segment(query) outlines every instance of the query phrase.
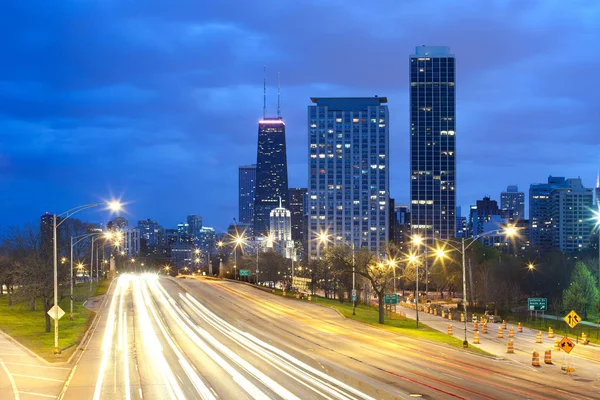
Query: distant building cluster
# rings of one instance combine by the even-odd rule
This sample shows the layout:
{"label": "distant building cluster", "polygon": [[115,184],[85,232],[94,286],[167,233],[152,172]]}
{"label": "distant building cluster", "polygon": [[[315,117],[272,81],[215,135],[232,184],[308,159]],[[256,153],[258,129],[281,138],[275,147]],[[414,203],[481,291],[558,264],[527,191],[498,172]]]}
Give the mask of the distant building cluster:
{"label": "distant building cluster", "polygon": [[[307,119],[308,167],[307,188],[288,188],[285,124],[278,111],[276,119],[264,116],[258,125],[256,164],[239,166],[239,223],[236,228],[255,240],[273,236],[280,242],[276,247],[285,257],[306,260],[320,257],[326,247],[335,244],[352,245],[356,248],[365,247],[379,254],[387,242],[392,242],[407,252],[412,234],[431,239],[477,238],[485,245],[517,251],[534,247],[540,251],[548,251],[553,248],[570,253],[591,245],[593,194],[600,195],[600,177],[595,191],[584,187],[581,180],[550,177],[547,183],[530,185],[529,194],[529,220],[525,212],[525,193],[513,184],[499,194],[499,202],[488,195],[476,201],[464,216],[456,201],[456,77],[455,56],[445,46],[420,46],[409,56],[410,112],[410,204],[397,206],[390,194],[389,110],[386,97],[327,97],[311,98]],[[504,237],[503,229],[514,225],[519,233],[518,238]]]}

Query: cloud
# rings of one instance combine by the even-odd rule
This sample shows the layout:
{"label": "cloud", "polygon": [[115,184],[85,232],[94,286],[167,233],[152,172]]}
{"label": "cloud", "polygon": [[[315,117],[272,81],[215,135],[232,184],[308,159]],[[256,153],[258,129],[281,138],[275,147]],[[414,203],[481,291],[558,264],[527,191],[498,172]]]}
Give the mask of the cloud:
{"label": "cloud", "polygon": [[27,201],[0,200],[0,207],[11,208],[9,225],[54,208],[65,209],[110,191],[135,199],[129,211],[131,219],[153,218],[170,227],[190,213],[204,214],[206,223],[223,230],[237,212],[237,166],[256,162],[257,121],[262,117],[263,65],[267,65],[268,115],[276,114],[276,73],[281,71],[282,113],[286,121],[290,186],[307,185],[306,108],[314,96],[388,96],[391,122],[391,193],[398,203],[408,203],[408,58],[418,44],[449,45],[457,60],[458,203],[465,207],[488,193],[497,198],[506,185],[516,183],[523,189],[533,182],[544,181],[548,175],[581,176],[590,187],[598,167],[600,146],[596,130],[600,117],[597,111],[600,57],[595,50],[599,29],[600,3],[588,1],[566,3],[558,1],[393,1],[347,5],[343,0],[294,2],[277,1],[209,3],[181,0],[176,7],[167,1],[149,0],[142,3],[121,1],[48,3],[43,1],[9,4],[0,19],[0,37],[3,59],[0,69],[0,190],[17,191]]}

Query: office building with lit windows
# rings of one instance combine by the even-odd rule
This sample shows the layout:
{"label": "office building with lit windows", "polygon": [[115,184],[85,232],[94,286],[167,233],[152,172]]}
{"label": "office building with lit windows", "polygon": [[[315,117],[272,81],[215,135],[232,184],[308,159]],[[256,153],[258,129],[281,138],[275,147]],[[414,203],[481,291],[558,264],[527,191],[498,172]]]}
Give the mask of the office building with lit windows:
{"label": "office building with lit windows", "polygon": [[524,192],[518,190],[518,186],[514,185],[510,185],[505,192],[501,192],[501,208],[503,216],[508,219],[521,220],[525,218],[525,202],[524,200],[525,196]]}
{"label": "office building with lit windows", "polygon": [[[389,224],[389,116],[386,97],[370,97],[366,98],[311,98],[313,105],[308,106],[309,162],[308,213],[308,254],[310,258],[319,258],[323,253],[324,247],[342,243],[354,244],[355,248],[366,247],[378,254],[388,240]],[[321,233],[326,233],[331,241],[327,244],[320,243],[317,236]]]}
{"label": "office building with lit windows", "polygon": [[238,221],[242,224],[254,224],[254,209],[256,180],[256,164],[248,165],[239,166],[238,175],[238,206],[239,210],[238,215]]}
{"label": "office building with lit windows", "polygon": [[285,124],[282,118],[265,118],[259,122],[256,173],[256,182],[254,216],[254,236],[268,235],[270,211],[278,207],[280,197],[285,208],[288,202],[288,182],[286,149]]}
{"label": "office building with lit windows", "polygon": [[455,57],[446,46],[422,46],[416,48],[415,54],[410,56],[409,67],[410,83],[410,173],[411,225],[412,233],[427,237],[444,239],[454,237],[456,230],[456,146]]}

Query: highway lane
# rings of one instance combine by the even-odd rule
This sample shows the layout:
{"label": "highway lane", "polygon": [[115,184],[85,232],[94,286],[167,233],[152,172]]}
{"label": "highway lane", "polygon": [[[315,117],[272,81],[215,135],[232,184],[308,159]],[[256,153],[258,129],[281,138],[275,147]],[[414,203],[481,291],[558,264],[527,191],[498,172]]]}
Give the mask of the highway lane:
{"label": "highway lane", "polygon": [[240,329],[250,333],[300,358],[310,359],[321,366],[329,375],[340,378],[357,385],[374,388],[380,392],[373,397],[382,398],[388,395],[402,397],[412,393],[434,398],[592,398],[600,397],[599,381],[579,381],[558,372],[551,373],[528,366],[476,356],[442,346],[423,343],[416,340],[404,338],[376,328],[344,319],[331,310],[305,303],[277,297],[237,283],[214,281],[180,280],[180,284],[190,293],[217,314],[232,322]]}
{"label": "highway lane", "polygon": [[175,282],[149,275],[122,275],[111,289],[83,356],[77,363],[69,380],[62,398],[71,399],[235,399],[374,399],[362,391],[335,379],[320,369],[305,363],[252,335],[238,329],[213,313],[192,296],[187,296]]}

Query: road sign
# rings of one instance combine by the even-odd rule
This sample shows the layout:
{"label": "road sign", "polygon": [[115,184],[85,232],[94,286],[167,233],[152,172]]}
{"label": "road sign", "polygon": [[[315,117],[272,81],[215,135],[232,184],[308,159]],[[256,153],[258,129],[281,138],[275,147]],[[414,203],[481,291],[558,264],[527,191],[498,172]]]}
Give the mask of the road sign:
{"label": "road sign", "polygon": [[568,355],[571,351],[575,346],[575,344],[569,339],[565,336],[559,343],[559,345],[560,349],[564,351],[565,351]]}
{"label": "road sign", "polygon": [[573,310],[571,312],[567,314],[564,318],[565,321],[572,329],[581,321],[581,317]]}
{"label": "road sign", "polygon": [[56,320],[62,318],[63,315],[64,317],[65,312],[57,305],[55,305],[47,312],[50,317]]}
{"label": "road sign", "polygon": [[242,276],[246,276],[250,277],[251,275],[250,270],[244,269],[240,269],[239,274],[240,278]]}
{"label": "road sign", "polygon": [[398,304],[398,295],[396,294],[388,294],[384,295],[384,304],[392,304],[394,305]]}
{"label": "road sign", "polygon": [[531,311],[546,311],[547,309],[547,299],[545,298],[528,298],[528,310]]}
{"label": "road sign", "polygon": [[351,293],[352,301],[352,302],[356,302],[357,297],[357,293],[356,289],[353,289]]}

